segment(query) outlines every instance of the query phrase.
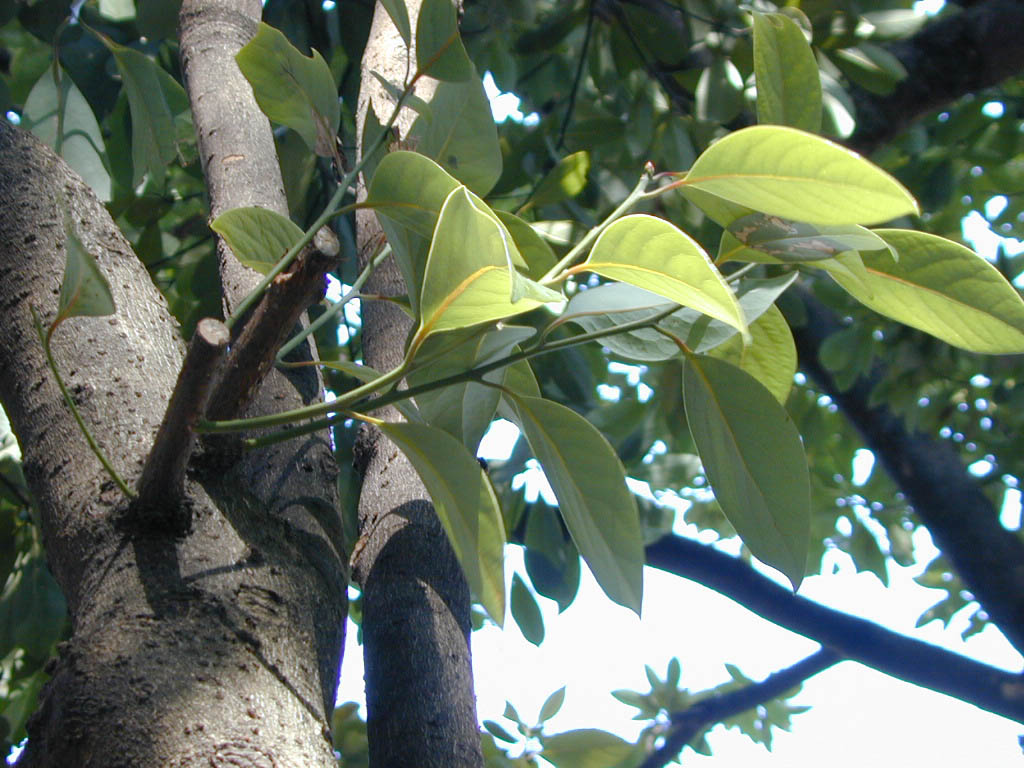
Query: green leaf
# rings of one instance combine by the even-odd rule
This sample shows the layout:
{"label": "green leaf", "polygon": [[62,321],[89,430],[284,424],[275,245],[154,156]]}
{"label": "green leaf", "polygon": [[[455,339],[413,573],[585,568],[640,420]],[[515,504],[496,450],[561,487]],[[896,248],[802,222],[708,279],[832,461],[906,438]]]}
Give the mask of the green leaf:
{"label": "green leaf", "polygon": [[733,62],[721,55],[715,55],[709,66],[702,71],[697,84],[695,95],[696,114],[699,119],[721,124],[729,123],[741,112],[744,106],[743,92],[744,88],[742,76]]}
{"label": "green leaf", "polygon": [[[22,115],[22,126],[51,147],[83,178],[101,201],[111,201],[111,178],[104,161],[105,147],[101,131],[89,104],[69,76],[61,69],[59,93],[52,66],[47,68],[33,87],[25,103]],[[64,108],[62,120],[58,114],[62,99]],[[58,124],[62,125],[62,133],[58,138]]]}
{"label": "green leaf", "polygon": [[1015,354],[1024,352],[1024,305],[1018,293],[993,266],[968,248],[935,235],[907,230],[877,230],[878,234],[899,253],[899,261],[895,262],[885,254],[862,253],[863,271],[856,274],[860,282],[835,271],[829,271],[833,278],[854,297],[870,308],[895,320],[933,335],[952,345],[975,352],[990,354]]}
{"label": "green leaf", "polygon": [[579,151],[561,159],[557,165],[545,176],[522,209],[557,203],[577,196],[586,186],[590,162],[590,154],[586,151]]}
{"label": "green leaf", "polygon": [[916,201],[901,184],[882,170],[853,152],[822,138],[791,128],[779,126],[752,126],[731,133],[710,146],[695,162],[685,179],[686,184],[751,209],[789,219],[828,225],[873,224],[887,221],[903,215],[919,213]]}
{"label": "green leaf", "polygon": [[599,236],[587,260],[573,271],[592,271],[610,279],[622,281],[653,292],[683,306],[688,306],[734,327],[746,336],[747,330],[746,321],[731,289],[699,244],[667,221],[644,214],[634,214],[615,221]]}
{"label": "green leaf", "polygon": [[321,156],[332,157],[335,151],[335,142],[339,127],[341,110],[334,79],[327,64],[315,49],[310,57],[305,56],[291,44],[282,32],[261,22],[257,34],[235,55],[238,66],[250,84],[260,109],[272,120],[296,131],[312,151]]}
{"label": "green leaf", "polygon": [[138,51],[119,45],[100,33],[93,32],[111,52],[117,65],[129,103],[132,121],[132,141],[133,185],[139,186],[147,172],[156,186],[162,186],[166,166],[177,156],[175,140],[177,131],[164,89],[165,85],[159,74],[160,68],[156,63]]}
{"label": "green leaf", "polygon": [[634,751],[634,745],[613,734],[595,729],[580,729],[550,736],[544,738],[542,756],[558,768],[607,768],[615,766],[630,756]]}
{"label": "green leaf", "polygon": [[524,559],[527,572],[536,592],[557,602],[560,612],[564,611],[574,600],[579,588],[580,576],[579,552],[571,539],[566,536],[558,512],[538,499],[531,507],[527,519],[524,541],[526,548]]}
{"label": "green leaf", "polygon": [[642,572],[644,557],[640,528],[635,503],[626,485],[623,468],[613,450],[598,430],[581,416],[562,405],[540,398],[517,396],[512,404],[518,422],[555,493],[562,517],[573,539],[596,579],[610,599],[639,613],[642,599]]}
{"label": "green leaf", "polygon": [[[652,316],[672,306],[658,295],[624,283],[611,283],[577,292],[555,324],[573,321],[589,332],[596,332]],[[738,334],[735,328],[690,309],[683,308],[659,321],[658,326],[682,341],[694,352],[706,352]],[[679,346],[664,334],[650,328],[640,328],[628,332],[605,336],[598,342],[618,356],[648,362],[670,359],[680,354]],[[737,287],[736,296],[745,317],[751,322],[760,317],[797,277],[795,272],[774,278],[742,280]]]}
{"label": "green leaf", "polygon": [[457,440],[441,430],[419,424],[397,423],[383,423],[379,427],[405,454],[416,470],[432,498],[435,508],[473,592],[492,618],[500,627],[503,623],[505,610],[503,555],[505,536],[499,505],[491,483],[477,461]]}
{"label": "green leaf", "polygon": [[[320,360],[319,365],[326,368],[339,371],[365,384],[380,378],[385,375],[366,365],[345,360],[324,361]],[[395,401],[394,406],[403,416],[407,421],[415,423],[425,423],[425,420],[411,399]]]}
{"label": "green leaf", "polygon": [[737,219],[753,212],[749,207],[742,206],[693,186],[683,186],[679,190],[687,200],[704,212],[707,217],[724,228]]}
{"label": "green leaf", "polygon": [[376,209],[378,213],[428,239],[432,237],[441,207],[452,192],[460,186],[459,182],[434,161],[418,153],[406,151],[396,151],[388,154],[380,161],[369,186],[366,204]]}
{"label": "green leaf", "polygon": [[[506,326],[486,333],[464,331],[433,336],[424,341],[416,358],[435,358],[427,365],[415,368],[407,377],[409,387],[417,386],[451,376],[509,355],[518,344],[537,333],[532,327]],[[467,381],[417,395],[416,400],[423,418],[428,423],[449,433],[474,453],[493,418],[500,396],[498,389],[475,382]],[[485,380],[499,382],[504,376],[500,369],[486,375]],[[460,342],[459,335],[468,337]]]}
{"label": "green leaf", "polygon": [[543,723],[549,720],[559,712],[564,702],[566,688],[564,686],[553,692],[545,701],[540,710],[538,722]]}
{"label": "green leaf", "polygon": [[109,19],[116,21],[123,21],[135,18],[136,12],[134,0],[99,0],[99,8],[100,14]]}
{"label": "green leaf", "polygon": [[405,0],[381,0],[381,4],[387,12],[406,45],[410,46],[412,38],[411,27]]}
{"label": "green leaf", "polygon": [[848,251],[864,251],[887,250],[891,258],[897,256],[882,238],[870,230],[856,225],[834,226],[817,225],[759,213],[753,213],[731,222],[726,229],[733,239],[723,238],[719,260],[731,260],[763,261],[773,263],[810,262],[833,258]]}
{"label": "green leaf", "polygon": [[518,739],[510,734],[502,725],[492,720],[483,720],[483,727],[495,738],[513,744],[518,743]]}
{"label": "green leaf", "polygon": [[538,647],[543,641],[545,634],[543,619],[539,608],[532,594],[517,572],[513,577],[510,595],[510,603],[511,613],[526,640]]}
{"label": "green leaf", "polygon": [[47,339],[51,336],[58,325],[69,317],[86,316],[107,316],[115,313],[116,309],[109,284],[101,272],[95,260],[87,250],[78,237],[70,217],[65,215],[65,245],[66,263],[60,289],[57,314],[47,333]]}
{"label": "green leaf", "polygon": [[470,79],[475,76],[475,70],[467,54],[459,35],[455,8],[451,0],[424,0],[422,4],[417,22],[416,37],[416,54],[418,70],[436,79],[448,81],[458,81]]}
{"label": "green leaf", "polygon": [[209,226],[222,237],[242,264],[262,274],[267,274],[292,246],[302,238],[303,232],[294,222],[278,213],[259,207],[234,208],[221,214]]}
{"label": "green leaf", "polygon": [[780,403],[784,405],[789,395],[797,368],[797,353],[790,329],[780,310],[773,304],[767,311],[750,324],[752,340],[750,345],[744,346],[736,335],[710,352],[712,356],[730,363],[747,372],[767,388]]}
{"label": "green leaf", "polygon": [[811,132],[817,132],[821,129],[822,92],[817,63],[803,32],[796,22],[784,14],[753,12],[753,53],[757,90],[757,113],[759,122],[785,125]]}
{"label": "green leaf", "polygon": [[[430,334],[502,319],[534,309],[546,302],[562,300],[561,296],[521,276],[511,268],[515,246],[511,236],[493,213],[464,187],[459,187],[450,194],[442,207],[427,260],[420,304],[421,321],[417,336],[420,340]],[[516,287],[525,283],[528,288],[521,297],[513,295]]]}
{"label": "green leaf", "polygon": [[684,402],[689,427],[719,505],[754,556],[783,572],[797,589],[803,577],[809,542],[810,498],[808,469],[799,433],[790,417],[771,393],[747,373],[727,363],[712,358],[689,356],[684,367]]}
{"label": "green leaf", "polygon": [[492,111],[480,80],[476,76],[460,82],[443,82],[438,85],[429,103],[430,110],[420,114],[409,131],[408,138],[420,153],[434,159],[447,171],[479,195],[486,195],[501,176],[502,158]]}
{"label": "green leaf", "polygon": [[45,557],[39,552],[35,552],[17,567],[7,581],[0,596],[0,654],[6,656],[16,646],[23,648],[29,657],[48,656],[51,652],[52,646],[59,638],[65,622],[66,606],[62,594],[47,567]]}
{"label": "green leaf", "polygon": [[557,259],[553,250],[532,225],[510,212],[495,210],[496,215],[509,231],[523,260],[526,273],[530,278],[538,280],[546,274],[555,264]]}
{"label": "green leaf", "polygon": [[831,58],[839,69],[854,83],[875,94],[884,95],[891,93],[899,82],[907,77],[907,72],[901,61],[885,48],[868,42],[862,42],[859,46],[831,51]]}

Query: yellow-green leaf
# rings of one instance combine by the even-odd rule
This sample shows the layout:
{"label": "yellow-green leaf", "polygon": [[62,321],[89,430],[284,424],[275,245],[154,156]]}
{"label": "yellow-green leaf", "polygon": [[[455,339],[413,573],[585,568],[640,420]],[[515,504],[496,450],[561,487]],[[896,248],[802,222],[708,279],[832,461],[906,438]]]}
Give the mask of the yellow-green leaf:
{"label": "yellow-green leaf", "polygon": [[781,13],[764,13],[753,12],[753,53],[757,90],[757,113],[759,122],[784,125],[816,133],[821,128],[822,92],[817,63],[803,32],[794,20]]}
{"label": "yellow-green leaf", "polygon": [[768,389],[783,406],[789,395],[797,368],[797,353],[790,329],[780,310],[773,305],[749,325],[753,342],[745,347],[736,335],[710,351],[710,355],[730,363],[750,374]]}
{"label": "yellow-green leaf", "polygon": [[237,258],[246,266],[263,274],[267,274],[292,246],[302,238],[303,232],[294,222],[278,213],[259,207],[234,208],[221,214],[210,225],[213,230],[223,237]]}
{"label": "yellow-green leaf", "polygon": [[65,217],[65,242],[66,266],[60,289],[57,314],[48,332],[48,338],[60,323],[69,317],[82,316],[104,316],[113,314],[116,310],[109,284],[94,260],[75,233],[70,217]]}
{"label": "yellow-green leaf", "polygon": [[887,173],[855,153],[825,139],[789,127],[761,125],[745,128],[731,133],[710,146],[695,162],[686,177],[686,184],[753,210],[794,220],[827,225],[876,224],[919,211],[915,200],[901,184]]}

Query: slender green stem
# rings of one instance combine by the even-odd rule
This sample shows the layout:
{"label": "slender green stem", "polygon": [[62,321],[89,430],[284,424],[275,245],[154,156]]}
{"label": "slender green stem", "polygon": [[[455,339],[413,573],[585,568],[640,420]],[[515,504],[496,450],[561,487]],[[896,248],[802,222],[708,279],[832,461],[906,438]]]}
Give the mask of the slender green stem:
{"label": "slender green stem", "polygon": [[622,216],[638,201],[648,196],[645,191],[654,170],[648,165],[638,183],[626,198],[604,220],[594,227],[553,267],[541,278],[540,283],[554,283],[564,280],[563,271],[578,259],[601,233],[613,222]]}
{"label": "slender green stem", "polygon": [[282,346],[277,355],[277,361],[282,361],[293,349],[339,314],[347,303],[358,297],[361,288],[372,273],[391,253],[390,244],[386,246],[367,264],[345,295],[336,303]]}
{"label": "slender green stem", "polygon": [[759,266],[761,265],[754,262],[747,264],[733,272],[725,276],[725,280],[730,283],[738,281],[743,276]]}
{"label": "slender green stem", "polygon": [[49,367],[55,378],[64,400],[72,414],[88,445],[112,480],[126,497],[130,499],[135,498],[136,494],[128,486],[116,471],[95,440],[85,423],[60,375],[51,351],[46,334],[42,326],[41,320],[33,308],[32,313],[38,335],[46,356]]}

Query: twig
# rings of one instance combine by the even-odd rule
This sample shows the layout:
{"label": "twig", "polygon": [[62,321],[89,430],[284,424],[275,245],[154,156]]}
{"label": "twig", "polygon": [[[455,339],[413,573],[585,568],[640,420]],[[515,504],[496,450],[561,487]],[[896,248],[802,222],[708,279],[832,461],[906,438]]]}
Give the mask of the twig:
{"label": "twig", "polygon": [[184,475],[195,440],[193,428],[205,410],[215,372],[226,352],[231,333],[221,321],[207,317],[198,323],[165,413],[138,483],[138,497],[128,510],[133,522],[148,530],[155,526],[161,529],[169,528],[176,532],[186,532],[190,522],[188,513],[182,511]]}
{"label": "twig", "polygon": [[698,701],[687,709],[670,715],[672,726],[662,745],[647,757],[637,768],[662,768],[677,756],[682,749],[707,728],[727,718],[753,708],[780,696],[816,674],[843,660],[843,656],[828,648],[821,648],[810,656],[785,669],[771,674],[763,681]]}

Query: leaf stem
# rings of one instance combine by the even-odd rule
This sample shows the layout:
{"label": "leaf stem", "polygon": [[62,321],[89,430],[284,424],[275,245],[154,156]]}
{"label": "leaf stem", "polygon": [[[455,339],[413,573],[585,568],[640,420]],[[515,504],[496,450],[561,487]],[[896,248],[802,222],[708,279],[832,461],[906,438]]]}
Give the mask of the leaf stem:
{"label": "leaf stem", "polygon": [[33,306],[31,310],[37,333],[45,353],[49,367],[54,376],[65,402],[72,414],[87,443],[113,481],[125,496],[130,499],[135,498],[135,493],[118,474],[99,446],[86,425],[59,373],[40,319]]}

